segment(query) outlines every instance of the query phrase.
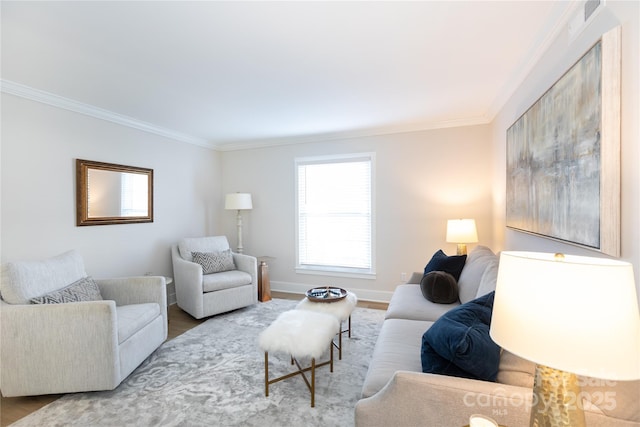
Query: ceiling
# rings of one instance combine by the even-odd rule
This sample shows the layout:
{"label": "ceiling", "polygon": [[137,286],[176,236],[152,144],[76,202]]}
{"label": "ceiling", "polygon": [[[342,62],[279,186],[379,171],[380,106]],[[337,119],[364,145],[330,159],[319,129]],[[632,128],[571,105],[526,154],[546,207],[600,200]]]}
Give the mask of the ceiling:
{"label": "ceiling", "polygon": [[566,21],[575,2],[545,1],[505,1],[273,2],[167,1],[59,2],[1,1],[2,37],[1,63],[2,90],[190,142],[222,150],[486,123],[491,121]]}

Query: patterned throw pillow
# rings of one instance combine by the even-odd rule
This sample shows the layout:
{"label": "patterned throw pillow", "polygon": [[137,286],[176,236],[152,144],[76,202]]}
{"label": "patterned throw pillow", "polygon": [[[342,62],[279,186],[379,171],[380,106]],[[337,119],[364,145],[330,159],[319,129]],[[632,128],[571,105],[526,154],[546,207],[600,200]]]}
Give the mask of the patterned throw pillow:
{"label": "patterned throw pillow", "polygon": [[103,299],[100,293],[98,286],[90,276],[87,276],[62,289],[30,300],[32,304],[54,304],[84,301],[95,301]]}
{"label": "patterned throw pillow", "polygon": [[220,252],[192,252],[193,261],[201,265],[203,270],[203,274],[208,274],[232,270],[236,269],[231,251],[232,250],[228,249]]}

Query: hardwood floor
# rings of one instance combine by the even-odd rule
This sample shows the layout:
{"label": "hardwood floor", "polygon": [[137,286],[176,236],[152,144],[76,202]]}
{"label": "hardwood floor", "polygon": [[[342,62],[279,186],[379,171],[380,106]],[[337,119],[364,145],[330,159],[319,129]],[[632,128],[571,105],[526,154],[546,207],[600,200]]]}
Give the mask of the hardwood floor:
{"label": "hardwood floor", "polygon": [[[63,396],[61,393],[56,395],[50,395],[19,397],[13,397],[9,398],[1,396],[0,400],[0,427],[5,427]],[[207,318],[199,320],[193,318],[188,314],[180,309],[175,303],[168,308],[169,327],[168,330],[168,340],[172,339],[209,319]],[[367,308],[386,310],[388,304],[376,302],[359,301],[357,306]],[[298,300],[302,298],[302,295],[296,294],[272,291],[272,297],[277,298]]]}

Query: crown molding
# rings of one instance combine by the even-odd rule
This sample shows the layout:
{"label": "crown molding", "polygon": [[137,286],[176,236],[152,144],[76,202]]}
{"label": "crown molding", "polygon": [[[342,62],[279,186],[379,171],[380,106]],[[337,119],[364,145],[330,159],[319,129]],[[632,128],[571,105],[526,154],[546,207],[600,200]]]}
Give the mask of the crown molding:
{"label": "crown molding", "polygon": [[177,132],[123,115],[57,95],[25,85],[8,80],[0,80],[2,92],[63,109],[121,125],[157,135],[178,141],[196,145],[211,149],[216,149],[217,147],[206,140]]}
{"label": "crown molding", "polygon": [[288,145],[307,143],[313,143],[369,137],[416,132],[446,128],[471,126],[488,124],[490,121],[487,115],[478,117],[409,125],[397,126],[380,127],[357,130],[299,136],[293,136],[278,138],[272,138],[249,140],[221,142],[216,145],[216,149],[220,151],[232,151]]}
{"label": "crown molding", "polygon": [[515,74],[498,94],[488,109],[487,114],[489,121],[492,121],[530,74],[534,68],[541,60],[550,47],[567,27],[571,19],[575,14],[578,7],[583,4],[580,0],[567,3],[556,23],[549,31],[543,32],[544,36],[540,42],[530,48],[530,53],[519,68],[519,72]]}

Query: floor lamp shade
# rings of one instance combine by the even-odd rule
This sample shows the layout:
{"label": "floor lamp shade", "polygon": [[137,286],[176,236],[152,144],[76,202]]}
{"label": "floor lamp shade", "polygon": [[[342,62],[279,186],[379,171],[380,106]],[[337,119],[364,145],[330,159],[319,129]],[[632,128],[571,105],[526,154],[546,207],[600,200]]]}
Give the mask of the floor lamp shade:
{"label": "floor lamp shade", "polygon": [[504,348],[515,354],[538,364],[580,375],[612,380],[640,380],[640,317],[632,265],[618,260],[528,252],[501,252],[490,333],[494,341]]}
{"label": "floor lamp shade", "polygon": [[248,210],[252,209],[252,199],[250,193],[232,193],[226,195],[225,200],[225,209],[230,210]]}

